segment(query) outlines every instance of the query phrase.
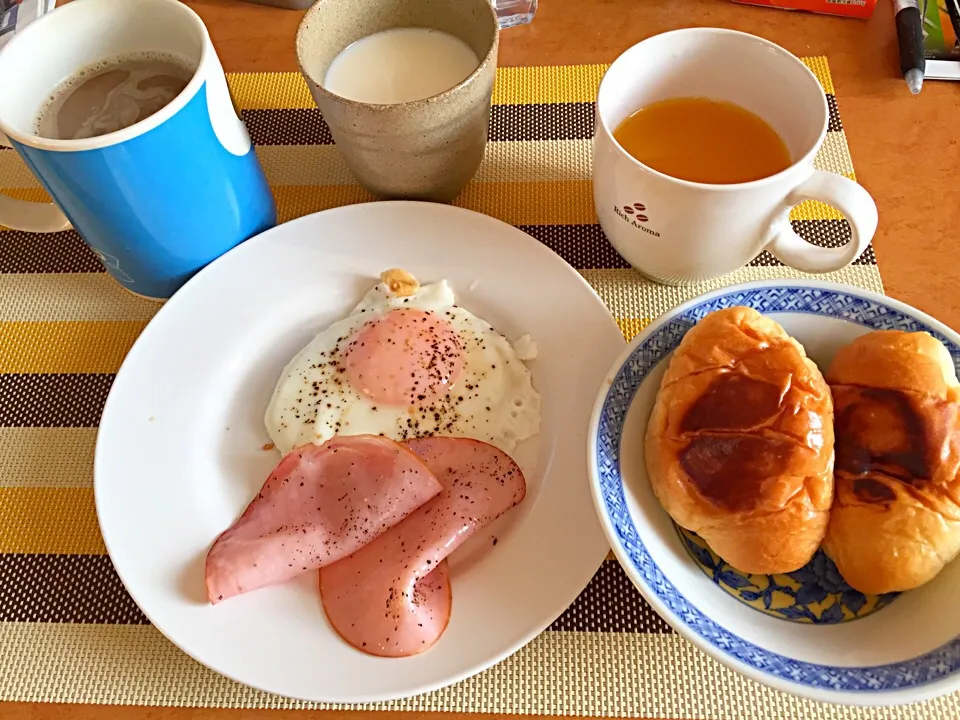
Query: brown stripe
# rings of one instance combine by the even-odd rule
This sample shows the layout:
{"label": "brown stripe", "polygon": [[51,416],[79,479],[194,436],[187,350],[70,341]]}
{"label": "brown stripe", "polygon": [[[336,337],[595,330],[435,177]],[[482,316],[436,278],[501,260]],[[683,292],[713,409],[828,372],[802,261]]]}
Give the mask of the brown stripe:
{"label": "brown stripe", "polygon": [[792,228],[808,242],[821,247],[835,248],[847,244],[851,238],[851,229],[847,220],[826,219],[828,220],[797,220],[791,221]]}
{"label": "brown stripe", "polygon": [[[490,141],[529,141],[590,139],[593,135],[596,105],[592,102],[492,105],[488,135]],[[333,144],[333,137],[318,108],[288,108],[284,109],[242,109],[241,114],[255,145],[302,145]],[[829,116],[829,131],[841,131],[842,127],[835,96],[826,94]]]}
{"label": "brown stripe", "polygon": [[494,141],[571,140],[591,138],[593,134],[595,106],[591,101],[582,103],[568,103],[497,105],[492,107],[488,139]]}
{"label": "brown stripe", "polygon": [[[145,625],[150,623],[125,590],[107,555],[51,554],[0,554],[0,622],[108,623]],[[595,632],[670,633],[671,629],[644,600],[616,561],[605,561],[583,592],[549,629],[556,631]]]}
{"label": "brown stripe", "polygon": [[5,554],[0,557],[0,622],[104,623],[145,625],[150,623],[125,590],[108,556],[95,555]]}
{"label": "brown stripe", "polygon": [[[809,242],[817,246],[833,248],[842,246],[849,242],[851,234],[850,227],[846,220],[831,220],[795,220],[790,222],[794,231]],[[779,266],[783,264],[769,253],[765,251],[750,263],[751,266],[761,266],[766,267]],[[872,244],[852,263],[856,265],[876,265],[877,261]]]}
{"label": "brown stripe", "polygon": [[629,268],[630,266],[616,251],[609,242],[599,224],[582,224],[580,225],[523,225],[518,227],[538,240],[559,255],[568,263],[577,269],[612,268]]}
{"label": "brown stripe", "polygon": [[[529,225],[518,227],[542,242],[577,269],[605,269],[628,268],[629,264],[620,256],[609,242],[598,224],[588,225]],[[846,220],[796,220],[791,223],[794,231],[810,243],[823,247],[839,247],[850,241],[850,227]],[[783,264],[765,251],[749,264],[756,266],[778,266]],[[859,265],[876,265],[876,260],[872,245],[853,263]]]}
{"label": "brown stripe", "polygon": [[870,265],[877,266],[877,261],[873,245],[871,243],[860,257],[854,261],[853,265]]}
{"label": "brown stripe", "polygon": [[[60,273],[103,272],[103,267],[75,231],[50,234],[34,234],[13,231],[0,234],[0,273]],[[522,225],[518,227],[542,242],[574,267],[580,269],[625,268],[629,267],[610,244],[598,224],[581,224],[577,225]],[[850,228],[846,220],[796,220],[791,222],[795,231],[809,242],[826,247],[839,247],[850,240]],[[776,266],[782,264],[768,253],[764,252],[750,263],[754,266]],[[853,263],[859,265],[876,265],[876,259],[872,245]]]}
{"label": "brown stripe", "polygon": [[607,560],[601,567],[584,590],[563,614],[548,629],[557,631],[666,633],[673,632],[669,625],[661,618],[643,598],[626,575],[617,561]]}
{"label": "brown stripe", "polygon": [[[12,231],[0,233],[0,273],[60,273],[103,272],[102,265],[75,231],[50,234],[35,234]],[[518,227],[542,242],[577,269],[602,268],[625,268],[629,267],[609,243],[599,225],[595,224],[573,225],[522,225]],[[795,231],[810,242],[826,247],[836,247],[846,243],[850,236],[849,224],[844,220],[796,220],[791,222]],[[756,266],[775,266],[781,264],[768,253],[763,253],[750,264]],[[862,265],[877,264],[872,246],[854,263]]]}
{"label": "brown stripe", "polygon": [[[594,123],[594,103],[551,103],[526,105],[496,105],[492,107],[488,135],[490,141],[570,140],[592,138]],[[302,145],[333,144],[333,138],[328,125],[318,109],[244,109],[241,114],[255,145]]]}
{"label": "brown stripe", "polygon": [[829,93],[825,95],[828,107],[828,114],[829,120],[828,131],[842,132],[843,128],[835,95]]}
{"label": "brown stripe", "polygon": [[241,111],[241,116],[246,125],[254,145],[322,145],[333,144],[333,139],[328,126],[317,108],[309,109],[265,109]]}
{"label": "brown stripe", "polygon": [[114,378],[114,374],[0,374],[0,426],[17,427],[94,427],[98,425],[104,403]]}
{"label": "brown stripe", "polygon": [[[75,231],[50,234],[35,234],[12,231],[0,233],[0,273],[59,273],[104,272],[103,266]],[[580,225],[528,225],[519,227],[545,244],[576,268],[625,268],[629,266],[616,252],[607,240],[598,224]]]}
{"label": "brown stripe", "polygon": [[[75,231],[49,234],[35,234],[12,231],[0,233],[0,273],[59,273],[104,272],[103,266]],[[528,225],[519,227],[545,244],[576,268],[625,268],[629,266],[616,252],[607,240],[598,224],[579,225]]]}
{"label": "brown stripe", "polygon": [[9,273],[72,273],[103,272],[103,266],[76,231],[71,230],[54,233],[31,233],[10,230],[0,233],[0,274]]}

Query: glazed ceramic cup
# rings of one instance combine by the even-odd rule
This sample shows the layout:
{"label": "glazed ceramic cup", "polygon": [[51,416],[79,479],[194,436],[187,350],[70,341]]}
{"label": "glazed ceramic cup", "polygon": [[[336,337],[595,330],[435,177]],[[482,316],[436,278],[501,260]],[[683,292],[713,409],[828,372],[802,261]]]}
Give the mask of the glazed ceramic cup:
{"label": "glazed ceramic cup", "polygon": [[[815,75],[795,55],[764,39],[736,31],[708,28],[689,28],[656,35],[628,49],[608,70],[599,89],[593,152],[594,199],[601,226],[617,251],[635,268],[655,280],[668,284],[691,284],[739,269],[766,249],[785,264],[810,273],[830,272],[849,265],[868,247],[879,221],[875,204],[863,187],[840,175],[815,169],[814,160],[826,137],[830,118],[823,89]],[[755,113],[772,126],[786,143],[794,162],[782,172],[751,182],[723,185],[702,184],[673,178],[642,164],[626,152],[613,137],[614,130],[634,111],[659,100],[694,96],[729,101]],[[788,217],[794,205],[813,198],[836,208],[848,219],[852,233],[850,242],[839,248],[822,248],[806,242],[792,230]]]}
{"label": "glazed ceramic cup", "polygon": [[[102,262],[107,272],[125,289],[151,300],[166,300],[196,272],[238,244],[276,224],[276,205],[247,131],[234,108],[223,70],[204,24],[194,11],[177,0],[85,0],[65,4],[18,31],[0,53],[0,145],[4,134],[56,204],[26,202],[0,195],[0,224],[31,232],[55,232],[73,226]],[[99,61],[145,51],[172,53],[195,68],[193,78],[176,98],[152,115],[121,130],[90,138],[53,140],[36,135],[36,115],[60,82]]]}
{"label": "glazed ceramic cup", "polygon": [[[300,69],[342,155],[358,182],[379,198],[403,198],[447,202],[453,200],[474,175],[482,159],[486,143],[499,37],[497,17],[489,0],[318,0],[306,13],[297,32],[296,47]],[[438,95],[412,102],[384,105],[370,104],[346,99],[325,90],[322,82],[333,59],[350,44],[373,33],[404,26],[442,30],[465,41],[481,60],[478,68],[458,85]]]}

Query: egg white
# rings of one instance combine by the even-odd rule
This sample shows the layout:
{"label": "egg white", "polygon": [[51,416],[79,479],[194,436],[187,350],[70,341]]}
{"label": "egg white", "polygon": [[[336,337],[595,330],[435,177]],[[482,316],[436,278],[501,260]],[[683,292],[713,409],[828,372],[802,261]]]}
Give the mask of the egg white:
{"label": "egg white", "polygon": [[[531,373],[523,361],[536,356],[535,347],[527,336],[522,337],[523,360],[507,339],[482,319],[455,305],[454,294],[445,280],[423,286],[410,297],[398,297],[383,283],[375,285],[349,315],[322,331],[286,366],[278,382],[265,415],[266,428],[275,446],[285,454],[298,445],[325,442],[337,434],[379,434],[396,440],[433,435],[468,437],[488,442],[510,454],[518,443],[539,433],[541,400],[532,383]],[[391,406],[369,400],[339,375],[334,361],[364,324],[400,307],[435,312],[449,322],[458,334],[464,354],[464,370],[447,395],[427,410],[414,413],[406,406]]]}

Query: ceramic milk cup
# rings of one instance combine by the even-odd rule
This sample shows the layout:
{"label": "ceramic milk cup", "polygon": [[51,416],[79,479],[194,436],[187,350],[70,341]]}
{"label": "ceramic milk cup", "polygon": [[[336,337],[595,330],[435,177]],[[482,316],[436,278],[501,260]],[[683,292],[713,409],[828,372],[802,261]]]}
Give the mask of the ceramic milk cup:
{"label": "ceramic milk cup", "polygon": [[[794,55],[767,40],[744,33],[714,28],[689,28],[656,35],[628,49],[612,64],[602,80],[597,101],[593,157],[594,199],[599,220],[612,245],[630,264],[650,278],[666,284],[691,284],[732,272],[767,250],[785,264],[810,273],[836,271],[850,264],[868,247],[878,224],[876,203],[860,185],[841,175],[816,169],[813,161],[824,142],[829,126],[829,113],[822,86],[815,75]],[[794,162],[783,171],[756,181],[726,185],[689,182],[656,171],[630,156],[612,135],[618,126],[635,111],[656,101],[682,97],[703,97],[731,102],[759,115],[781,136]],[[818,247],[803,240],[790,228],[789,213],[798,202],[817,199],[838,209],[850,223],[851,241],[840,248]]]}
{"label": "ceramic milk cup", "polygon": [[[499,37],[497,17],[489,0],[318,0],[306,13],[297,32],[296,47],[300,69],[342,155],[358,182],[379,198],[404,198],[447,202],[454,199],[479,168],[486,143]],[[329,92],[322,86],[327,69],[338,54],[357,40],[381,31],[403,27],[429,28],[443,31],[463,40],[479,58],[481,64],[466,79],[447,91],[422,100],[395,104],[370,104],[347,99]]]}

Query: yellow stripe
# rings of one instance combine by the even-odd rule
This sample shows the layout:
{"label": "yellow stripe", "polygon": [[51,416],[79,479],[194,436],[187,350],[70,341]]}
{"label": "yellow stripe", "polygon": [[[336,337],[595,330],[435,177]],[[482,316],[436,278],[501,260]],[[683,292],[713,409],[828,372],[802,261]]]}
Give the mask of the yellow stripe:
{"label": "yellow stripe", "polygon": [[594,65],[523,67],[499,68],[494,88],[493,104],[518,104],[591,102],[595,101],[601,80],[609,64],[596,64]]}
{"label": "yellow stripe", "polygon": [[309,108],[316,107],[302,74],[295,72],[284,73],[226,73],[227,81],[236,106],[241,109]]}
{"label": "yellow stripe", "polygon": [[278,221],[282,223],[314,212],[340,206],[373,201],[374,197],[358,185],[336,185],[320,186],[299,185],[274,187],[273,192],[278,210]]}
{"label": "yellow stripe", "polygon": [[[594,102],[599,84],[607,65],[516,67],[498,69],[492,103],[499,104],[578,102]],[[305,81],[300,73],[229,73],[227,78],[236,105],[241,109],[273,109],[277,108],[304,109],[316,107]]]}
{"label": "yellow stripe", "polygon": [[616,317],[617,324],[625,338],[629,342],[638,334],[652,321],[648,318],[634,318]]}
{"label": "yellow stripe", "polygon": [[[591,182],[584,181],[527,183],[519,182],[471,182],[454,204],[498,218],[508,223],[517,225],[538,224],[588,224],[598,222],[593,205]],[[273,188],[281,222],[321,210],[343,205],[373,201],[374,197],[357,185],[317,186],[300,185]]]}
{"label": "yellow stripe", "polygon": [[[831,219],[842,220],[846,218],[838,209],[819,201],[806,201],[792,208],[790,215],[790,220],[826,220]],[[856,178],[851,166],[848,172],[842,172],[839,168],[832,170],[855,182]]]}
{"label": "yellow stripe", "polygon": [[821,220],[834,219],[841,220],[846,217],[836,209],[819,201],[806,201],[794,207],[790,213],[790,220]]}
{"label": "yellow stripe", "polygon": [[[471,182],[454,204],[494,217],[515,225],[566,224],[589,224],[597,222],[590,180],[560,182]],[[373,201],[375,197],[356,185],[316,186],[298,185],[274,187],[280,220],[284,222],[317,211],[350,204]],[[794,220],[843,219],[843,215],[837,210],[818,201],[807,201],[794,208],[789,217]]]}
{"label": "yellow stripe", "polygon": [[22,160],[18,153],[7,151],[0,151],[0,188],[4,188],[0,192],[7,192],[6,188],[39,188],[39,182]]}
{"label": "yellow stripe", "polygon": [[[493,94],[493,104],[581,102],[593,102],[607,65],[585,65],[579,66],[511,67],[498,69]],[[227,80],[236,105],[241,109],[307,109],[316,107],[305,81],[300,73],[228,73]]]}
{"label": "yellow stripe", "polygon": [[112,373],[117,371],[130,348],[145,326],[146,322],[115,321],[111,322],[0,322],[0,373]]}
{"label": "yellow stripe", "polygon": [[[493,94],[493,104],[517,104],[593,102],[608,64],[570,66],[505,67],[498,69]],[[240,109],[314,108],[315,104],[304,79],[299,72],[282,73],[228,73],[227,79],[236,104]],[[818,56],[800,59],[814,72],[827,94],[835,92],[826,58]]]}
{"label": "yellow stripe", "polygon": [[14,198],[34,202],[51,202],[51,198],[42,187],[37,186],[35,187],[25,187],[3,188],[2,192],[7,195]]}
{"label": "yellow stripe", "polygon": [[[499,68],[493,98],[494,104],[521,104],[573,102],[595,102],[601,80],[609,65],[604,63],[594,65],[523,67]],[[834,88],[825,56],[799,58],[817,77],[825,93],[834,94]]]}
{"label": "yellow stripe", "polygon": [[592,185],[591,181],[571,181],[567,182],[547,182],[525,183],[510,182],[496,183],[470,183],[456,201],[456,205],[498,218],[510,224],[519,225],[560,224],[589,224],[598,222],[593,202]]}
{"label": "yellow stripe", "polygon": [[800,58],[803,63],[814,73],[821,84],[825,93],[834,95],[835,91],[827,59],[825,56],[812,56]]}
{"label": "yellow stripe", "polygon": [[0,489],[0,553],[87,554],[102,554],[106,552],[97,522],[92,488],[62,488],[9,487]]}

